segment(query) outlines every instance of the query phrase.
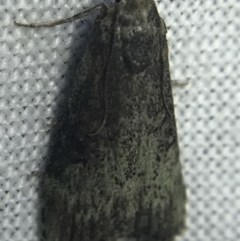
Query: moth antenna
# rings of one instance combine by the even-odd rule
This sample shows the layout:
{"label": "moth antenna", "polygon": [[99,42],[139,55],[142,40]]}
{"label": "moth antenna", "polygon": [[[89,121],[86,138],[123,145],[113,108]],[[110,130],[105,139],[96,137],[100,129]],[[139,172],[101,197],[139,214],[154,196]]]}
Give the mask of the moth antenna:
{"label": "moth antenna", "polygon": [[102,4],[98,4],[93,7],[86,10],[82,12],[76,14],[71,17],[64,19],[57,20],[53,22],[36,24],[34,23],[26,24],[15,21],[14,20],[15,25],[23,27],[31,28],[52,27],[63,24],[65,23],[74,21],[80,19],[84,18],[86,16],[92,12],[99,9],[101,10],[101,15],[104,15],[107,11],[107,7],[105,4],[101,3]]}

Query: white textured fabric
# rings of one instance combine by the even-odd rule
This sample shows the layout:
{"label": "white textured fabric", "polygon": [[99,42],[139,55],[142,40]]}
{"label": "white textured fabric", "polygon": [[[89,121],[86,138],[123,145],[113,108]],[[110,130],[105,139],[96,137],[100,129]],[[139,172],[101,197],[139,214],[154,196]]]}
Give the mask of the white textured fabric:
{"label": "white textured fabric", "polygon": [[[181,156],[185,180],[188,190],[188,202],[187,231],[177,240],[186,241],[235,241],[240,240],[240,96],[240,46],[240,0],[217,1],[181,0],[170,1],[164,0],[158,4],[160,13],[169,28],[168,35],[172,78],[178,83],[189,83],[183,87],[174,90]],[[39,240],[37,233],[38,177],[27,179],[27,175],[33,171],[42,170],[49,143],[49,130],[54,122],[58,104],[64,95],[64,87],[70,78],[72,71],[79,60],[88,29],[89,23],[93,21],[93,15],[84,19],[84,22],[78,21],[47,29],[31,29],[16,27],[13,23],[14,19],[23,22],[46,22],[71,16],[83,10],[83,6],[88,7],[104,1],[70,0],[33,0],[1,1],[0,19],[0,130],[0,241],[32,241]]]}

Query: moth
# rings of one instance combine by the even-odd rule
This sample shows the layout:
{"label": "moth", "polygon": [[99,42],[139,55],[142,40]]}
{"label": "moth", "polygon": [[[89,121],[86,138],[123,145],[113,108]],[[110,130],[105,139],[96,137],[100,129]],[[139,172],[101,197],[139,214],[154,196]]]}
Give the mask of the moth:
{"label": "moth", "polygon": [[185,228],[185,214],[186,194],[179,157],[178,140],[175,119],[168,58],[168,46],[166,36],[167,30],[163,20],[159,15],[154,0],[123,0],[113,3],[107,10],[105,6],[96,21],[91,41],[86,50],[71,85],[71,90],[67,100],[67,107],[59,123],[56,141],[44,174],[42,178],[42,199],[45,206],[41,212],[43,230],[42,234],[44,240],[55,241],[115,241],[126,240],[149,241],[171,241]]}

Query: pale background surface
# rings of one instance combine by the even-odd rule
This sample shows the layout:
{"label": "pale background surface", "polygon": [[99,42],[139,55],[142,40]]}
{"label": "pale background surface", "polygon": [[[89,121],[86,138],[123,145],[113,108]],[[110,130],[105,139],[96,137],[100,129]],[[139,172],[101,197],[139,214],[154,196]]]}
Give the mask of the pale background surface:
{"label": "pale background surface", "polygon": [[[240,0],[221,1],[179,0],[163,0],[159,5],[159,11],[169,28],[168,34],[172,79],[180,83],[189,83],[183,88],[175,88],[174,93],[183,169],[189,197],[187,222],[188,228],[183,237],[177,239],[183,241],[235,241],[240,240],[240,124],[240,73],[239,69],[240,61]],[[49,142],[49,125],[54,122],[58,103],[63,97],[64,86],[71,76],[69,75],[80,58],[79,54],[83,49],[83,43],[89,30],[88,25],[92,20],[93,14],[84,20],[63,25],[49,29],[27,29],[14,26],[13,19],[24,22],[47,22],[60,18],[68,17],[82,10],[83,5],[87,8],[103,1],[57,0],[16,0],[7,1],[1,0],[0,15],[0,168],[0,241],[37,241],[36,230],[36,218],[38,202],[38,178],[26,179],[27,174],[42,169]]]}

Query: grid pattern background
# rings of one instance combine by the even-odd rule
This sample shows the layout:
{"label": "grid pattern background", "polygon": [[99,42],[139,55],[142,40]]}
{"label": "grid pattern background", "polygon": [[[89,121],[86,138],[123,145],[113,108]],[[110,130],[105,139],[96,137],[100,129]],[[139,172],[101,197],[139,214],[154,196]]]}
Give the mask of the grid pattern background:
{"label": "grid pattern background", "polygon": [[[168,26],[168,34],[172,79],[178,83],[184,83],[183,87],[174,87],[174,95],[181,153],[181,158],[188,195],[187,216],[187,228],[184,234],[176,240],[181,241],[235,241],[240,240],[240,94],[240,26],[240,0],[204,1],[200,0],[176,1],[164,0],[158,3],[159,12]],[[97,13],[79,21],[66,24],[49,29],[30,29],[16,27],[13,23],[14,18],[22,22],[48,22],[56,19],[68,17],[104,0],[32,0],[14,0],[8,1],[0,0],[1,5],[0,10],[0,241],[38,241],[36,217],[38,206],[38,178],[25,178],[33,171],[42,170],[44,158],[47,152],[51,127],[55,121],[55,117],[58,110],[58,103],[64,98],[67,84],[72,75],[74,68],[79,61],[86,42],[89,37],[90,27]]]}

